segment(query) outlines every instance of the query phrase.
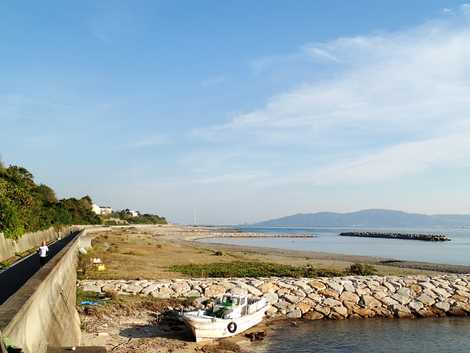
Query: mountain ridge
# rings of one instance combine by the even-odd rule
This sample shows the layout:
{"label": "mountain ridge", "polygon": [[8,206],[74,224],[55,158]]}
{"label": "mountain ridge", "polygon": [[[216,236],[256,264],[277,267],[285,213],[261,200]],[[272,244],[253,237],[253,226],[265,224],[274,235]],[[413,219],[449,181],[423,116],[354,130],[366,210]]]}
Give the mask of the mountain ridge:
{"label": "mountain ridge", "polygon": [[254,226],[283,227],[304,227],[327,226],[352,227],[408,227],[412,228],[425,227],[457,227],[470,226],[470,215],[446,214],[441,214],[429,215],[417,213],[410,213],[398,210],[378,209],[365,209],[357,211],[341,213],[337,212],[330,212],[326,211],[313,213],[300,213],[259,222],[253,224]]}

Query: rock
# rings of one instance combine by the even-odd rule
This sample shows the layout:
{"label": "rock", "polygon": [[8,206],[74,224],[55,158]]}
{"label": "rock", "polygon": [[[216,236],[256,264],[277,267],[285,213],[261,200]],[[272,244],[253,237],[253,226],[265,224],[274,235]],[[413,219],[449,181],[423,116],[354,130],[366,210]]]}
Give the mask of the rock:
{"label": "rock", "polygon": [[[337,314],[342,318],[346,318],[348,314],[348,309],[343,306],[335,306],[337,307],[333,307],[333,312]],[[331,317],[331,312],[330,315]]]}
{"label": "rock", "polygon": [[329,298],[333,298],[338,299],[339,297],[339,293],[331,289],[326,289],[319,291],[319,293],[324,296]]}
{"label": "rock", "polygon": [[337,291],[338,297],[342,293],[344,288],[342,284],[339,283],[332,280],[330,281],[328,281],[328,286],[332,288],[336,293]]}
{"label": "rock", "polygon": [[370,289],[368,288],[358,288],[357,287],[356,292],[359,296],[366,295],[370,295],[372,293]]}
{"label": "rock", "polygon": [[422,310],[424,306],[421,302],[414,300],[409,303],[408,307],[417,312],[421,311]]}
{"label": "rock", "polygon": [[233,289],[233,288],[237,287],[237,284],[225,281],[219,284],[224,287],[227,290]]}
{"label": "rock", "polygon": [[315,307],[315,309],[316,311],[326,316],[331,312],[331,309],[328,307],[320,304]]}
{"label": "rock", "polygon": [[442,302],[437,302],[435,305],[435,307],[445,312],[448,312],[450,309],[450,303],[441,301]]}
{"label": "rock", "polygon": [[409,297],[413,294],[411,294],[411,290],[409,288],[403,287],[401,288],[399,288],[396,293],[401,296]]}
{"label": "rock", "polygon": [[394,286],[390,283],[389,284],[386,280],[383,284],[391,293],[394,293],[396,290]]}
{"label": "rock", "polygon": [[279,288],[274,282],[264,282],[259,288],[263,293],[274,292]]}
{"label": "rock", "polygon": [[233,288],[229,290],[230,293],[234,295],[246,295],[248,294],[248,290],[244,288],[237,287],[233,287]]}
{"label": "rock", "polygon": [[300,297],[292,295],[284,295],[283,298],[290,303],[295,304],[296,304],[302,300],[302,297]]}
{"label": "rock", "polygon": [[112,284],[105,284],[101,289],[103,293],[113,293],[117,292],[116,287]]}
{"label": "rock", "polygon": [[279,299],[277,294],[272,292],[269,292],[264,294],[264,297],[269,304],[273,304],[277,302],[278,300]]}
{"label": "rock", "polygon": [[161,299],[168,299],[171,297],[175,294],[173,290],[167,287],[162,287],[157,290],[158,291],[151,292],[151,295],[156,298]]}
{"label": "rock", "polygon": [[290,290],[286,288],[280,288],[277,292],[278,296],[290,295],[291,294],[291,290]]}
{"label": "rock", "polygon": [[[397,293],[393,294],[391,297],[400,303],[400,304],[405,305],[411,302],[412,300],[412,298],[410,296],[406,295],[401,295],[397,290]],[[401,289],[403,289],[402,287]]]}
{"label": "rock", "polygon": [[399,304],[395,305],[394,304],[393,308],[395,315],[399,318],[412,318],[413,316],[411,312],[406,306]]}
{"label": "rock", "polygon": [[312,300],[318,303],[322,301],[323,299],[324,298],[320,295],[316,293],[310,293],[307,297]]}
{"label": "rock", "polygon": [[287,302],[286,301],[281,299],[282,300],[278,300],[276,303],[272,304],[277,308],[281,310],[282,309],[287,309],[291,304]]}
{"label": "rock", "polygon": [[324,318],[324,315],[319,312],[315,311],[310,311],[303,315],[303,318],[307,320],[319,320]]}
{"label": "rock", "polygon": [[359,301],[359,295],[358,297],[355,293],[348,291],[346,291],[341,294],[340,299],[343,302],[347,301],[348,302],[356,303],[356,305]]}
{"label": "rock", "polygon": [[184,296],[188,298],[192,298],[199,297],[201,296],[201,292],[200,292],[196,290],[190,290],[190,291],[185,293]]}
{"label": "rock", "polygon": [[142,289],[141,294],[145,295],[149,295],[152,292],[158,290],[159,286],[158,284],[151,284]]}
{"label": "rock", "polygon": [[375,316],[375,312],[372,310],[367,308],[363,308],[359,306],[355,306],[357,307],[353,308],[353,313],[363,318],[370,318]]}
{"label": "rock", "polygon": [[175,293],[177,296],[181,296],[190,291],[191,289],[187,282],[175,282],[171,287],[171,288]]}
{"label": "rock", "polygon": [[253,295],[258,297],[262,295],[264,293],[255,287],[250,285],[247,285],[245,288],[247,289],[249,293]]}
{"label": "rock", "polygon": [[288,290],[294,290],[297,288],[294,286],[289,284],[282,281],[278,281],[276,284],[280,287],[281,287]]}
{"label": "rock", "polygon": [[264,281],[256,279],[251,279],[250,282],[251,285],[258,288],[259,287],[264,283]]}
{"label": "rock", "polygon": [[269,317],[273,317],[274,316],[278,313],[278,309],[276,307],[272,306],[270,306],[267,311],[266,313]]}
{"label": "rock", "polygon": [[287,314],[287,318],[292,319],[300,319],[302,317],[302,313],[300,309],[296,309],[289,311]]}
{"label": "rock", "polygon": [[310,287],[311,287],[319,291],[327,289],[324,283],[320,281],[316,280],[313,280],[308,283]]}
{"label": "rock", "polygon": [[359,301],[359,305],[365,308],[371,309],[382,306],[382,303],[378,300],[373,297],[374,296],[368,295],[362,295]]}
{"label": "rock", "polygon": [[425,305],[430,306],[432,306],[435,302],[435,300],[431,297],[426,294],[422,293],[417,299],[417,300]]}
{"label": "rock", "polygon": [[384,296],[386,297],[380,298],[380,301],[387,306],[392,306],[396,304],[399,304],[399,302],[389,296]]}
{"label": "rock", "polygon": [[411,293],[412,291],[411,295],[413,296],[416,296],[420,294],[423,290],[418,284],[411,284],[410,287]]}
{"label": "rock", "polygon": [[219,297],[224,295],[226,291],[225,287],[224,287],[220,285],[214,285],[216,284],[206,287],[204,293],[206,297]]}
{"label": "rock", "polygon": [[332,298],[328,298],[323,301],[323,305],[330,307],[341,306],[342,304],[341,302]]}
{"label": "rock", "polygon": [[123,286],[121,290],[126,293],[137,294],[138,292],[139,294],[142,289],[140,286],[136,285],[129,284],[131,285],[127,285]]}
{"label": "rock", "polygon": [[312,306],[307,302],[302,301],[295,306],[300,310],[301,310],[302,314],[304,314],[311,310]]}
{"label": "rock", "polygon": [[312,292],[313,290],[308,284],[301,280],[297,280],[299,281],[294,282],[294,285],[302,289],[302,291],[306,294],[308,294]]}
{"label": "rock", "polygon": [[451,299],[455,300],[456,302],[460,302],[464,303],[468,302],[468,298],[463,296],[457,295],[459,294],[455,294],[451,296]]}
{"label": "rock", "polygon": [[440,288],[436,288],[432,289],[432,291],[439,295],[439,296],[443,298],[447,298],[451,296],[452,295],[445,290],[446,289]]}
{"label": "rock", "polygon": [[91,283],[86,283],[81,289],[84,291],[88,292],[92,292],[101,293],[102,289],[101,291],[102,287],[101,286]]}

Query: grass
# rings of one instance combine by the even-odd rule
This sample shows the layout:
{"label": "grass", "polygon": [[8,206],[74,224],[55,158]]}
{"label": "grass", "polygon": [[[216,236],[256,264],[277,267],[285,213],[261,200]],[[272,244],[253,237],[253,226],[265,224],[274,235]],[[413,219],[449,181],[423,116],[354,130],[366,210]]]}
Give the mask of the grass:
{"label": "grass", "polygon": [[222,263],[199,264],[177,265],[170,266],[170,271],[177,272],[193,277],[273,277],[323,277],[340,276],[346,273],[339,271],[313,268],[312,266],[295,266],[266,262],[238,262]]}

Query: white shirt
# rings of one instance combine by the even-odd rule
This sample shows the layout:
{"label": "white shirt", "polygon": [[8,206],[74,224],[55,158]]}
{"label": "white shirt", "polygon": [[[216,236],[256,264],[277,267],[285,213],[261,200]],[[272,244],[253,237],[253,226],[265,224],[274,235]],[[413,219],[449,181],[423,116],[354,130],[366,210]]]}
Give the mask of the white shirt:
{"label": "white shirt", "polygon": [[41,246],[39,249],[39,256],[42,257],[46,257],[47,255],[48,250],[49,252],[49,248],[45,245],[46,246]]}

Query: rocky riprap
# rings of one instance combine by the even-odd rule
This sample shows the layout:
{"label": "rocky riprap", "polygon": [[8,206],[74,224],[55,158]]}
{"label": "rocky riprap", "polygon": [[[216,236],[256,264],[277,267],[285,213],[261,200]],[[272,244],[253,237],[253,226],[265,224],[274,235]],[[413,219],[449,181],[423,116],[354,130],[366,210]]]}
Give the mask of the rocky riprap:
{"label": "rocky riprap", "polygon": [[440,234],[430,234],[408,233],[398,233],[376,232],[344,232],[339,234],[340,236],[361,237],[374,238],[397,239],[409,240],[432,241],[451,241],[446,235]]}
{"label": "rocky riprap", "polygon": [[303,318],[312,320],[323,319],[369,318],[373,317],[392,318],[434,317],[447,315],[456,316],[470,316],[470,275],[456,275],[429,276],[388,277],[372,276],[365,277],[355,276],[311,279],[307,278],[248,278],[149,280],[83,280],[78,283],[79,288],[85,291],[102,292],[115,292],[121,294],[151,296],[164,299],[171,298],[194,298],[193,304],[186,309],[203,308],[210,303],[210,299],[227,293],[246,294],[256,297],[264,296],[271,305],[267,314],[271,317],[285,317],[293,319]]}

